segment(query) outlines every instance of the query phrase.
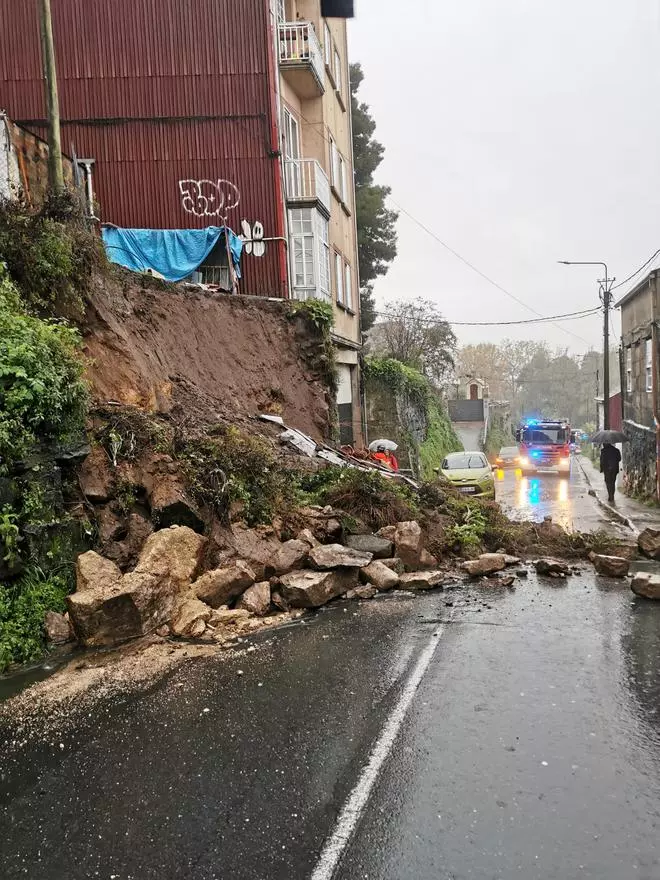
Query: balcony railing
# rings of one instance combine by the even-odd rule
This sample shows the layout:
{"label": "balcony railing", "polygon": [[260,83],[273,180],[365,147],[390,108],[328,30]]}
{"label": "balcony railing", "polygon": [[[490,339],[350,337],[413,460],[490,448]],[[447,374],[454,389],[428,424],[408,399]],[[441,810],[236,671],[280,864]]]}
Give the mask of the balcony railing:
{"label": "balcony railing", "polygon": [[331,197],[329,180],[318,161],[311,159],[294,159],[285,161],[286,192],[288,203],[309,203],[318,202],[325,210],[329,217],[331,210]]}
{"label": "balcony railing", "polygon": [[292,23],[280,23],[279,30],[280,62],[283,72],[289,71],[298,78],[293,84],[300,92],[303,97],[307,98],[323,94],[324,90],[325,77],[323,57],[321,47],[312,22],[299,22]]}

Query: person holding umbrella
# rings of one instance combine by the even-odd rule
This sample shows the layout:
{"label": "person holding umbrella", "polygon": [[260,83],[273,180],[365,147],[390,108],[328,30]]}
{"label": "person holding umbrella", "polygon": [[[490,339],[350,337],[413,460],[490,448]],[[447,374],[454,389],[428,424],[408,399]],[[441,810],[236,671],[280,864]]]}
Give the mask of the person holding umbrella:
{"label": "person holding umbrella", "polygon": [[374,441],[369,445],[369,449],[372,454],[372,459],[376,461],[381,465],[394,472],[398,472],[399,468],[397,459],[394,455],[394,451],[398,448],[395,442],[388,440],[383,439]]}
{"label": "person holding umbrella", "polygon": [[610,430],[604,430],[596,433],[592,438],[592,442],[602,444],[600,456],[600,472],[603,473],[608,495],[609,504],[613,504],[615,500],[615,490],[617,477],[621,460],[621,452],[612,444],[620,442],[625,442],[628,438],[622,432]]}

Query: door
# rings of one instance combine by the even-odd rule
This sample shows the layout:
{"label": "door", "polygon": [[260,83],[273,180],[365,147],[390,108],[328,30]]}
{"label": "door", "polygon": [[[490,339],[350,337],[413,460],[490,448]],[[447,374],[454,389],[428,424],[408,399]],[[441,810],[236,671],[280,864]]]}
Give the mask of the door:
{"label": "door", "polygon": [[285,109],[283,116],[284,155],[285,161],[287,188],[287,193],[290,199],[301,198],[304,194],[303,166],[300,160],[300,137],[298,121],[289,110]]}
{"label": "door", "polygon": [[470,385],[470,400],[478,400],[478,384],[474,383]]}

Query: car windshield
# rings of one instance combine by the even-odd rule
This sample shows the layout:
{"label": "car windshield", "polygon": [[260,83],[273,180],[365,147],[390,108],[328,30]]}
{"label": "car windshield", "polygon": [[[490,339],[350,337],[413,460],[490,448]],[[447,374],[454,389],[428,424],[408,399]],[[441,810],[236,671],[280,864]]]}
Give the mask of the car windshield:
{"label": "car windshield", "polygon": [[477,469],[486,467],[487,463],[483,455],[479,453],[456,453],[446,457],[443,462],[442,468],[446,470],[459,469]]}
{"label": "car windshield", "polygon": [[517,447],[503,447],[500,451],[500,456],[509,457],[515,457],[518,453]]}
{"label": "car windshield", "polygon": [[533,429],[527,428],[524,432],[524,441],[528,443],[562,444],[566,442],[566,430],[562,428],[551,428],[546,427]]}

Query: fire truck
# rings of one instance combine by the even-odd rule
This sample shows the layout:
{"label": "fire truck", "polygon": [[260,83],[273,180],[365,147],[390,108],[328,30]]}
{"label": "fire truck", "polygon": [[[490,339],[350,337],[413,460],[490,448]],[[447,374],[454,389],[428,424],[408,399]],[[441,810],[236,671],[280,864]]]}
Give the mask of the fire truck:
{"label": "fire truck", "polygon": [[570,452],[571,430],[570,424],[565,420],[539,419],[529,419],[521,423],[516,432],[516,439],[518,443],[520,456],[520,466],[524,476],[535,474],[539,471],[550,470],[557,472],[561,475],[570,473],[571,456]]}

